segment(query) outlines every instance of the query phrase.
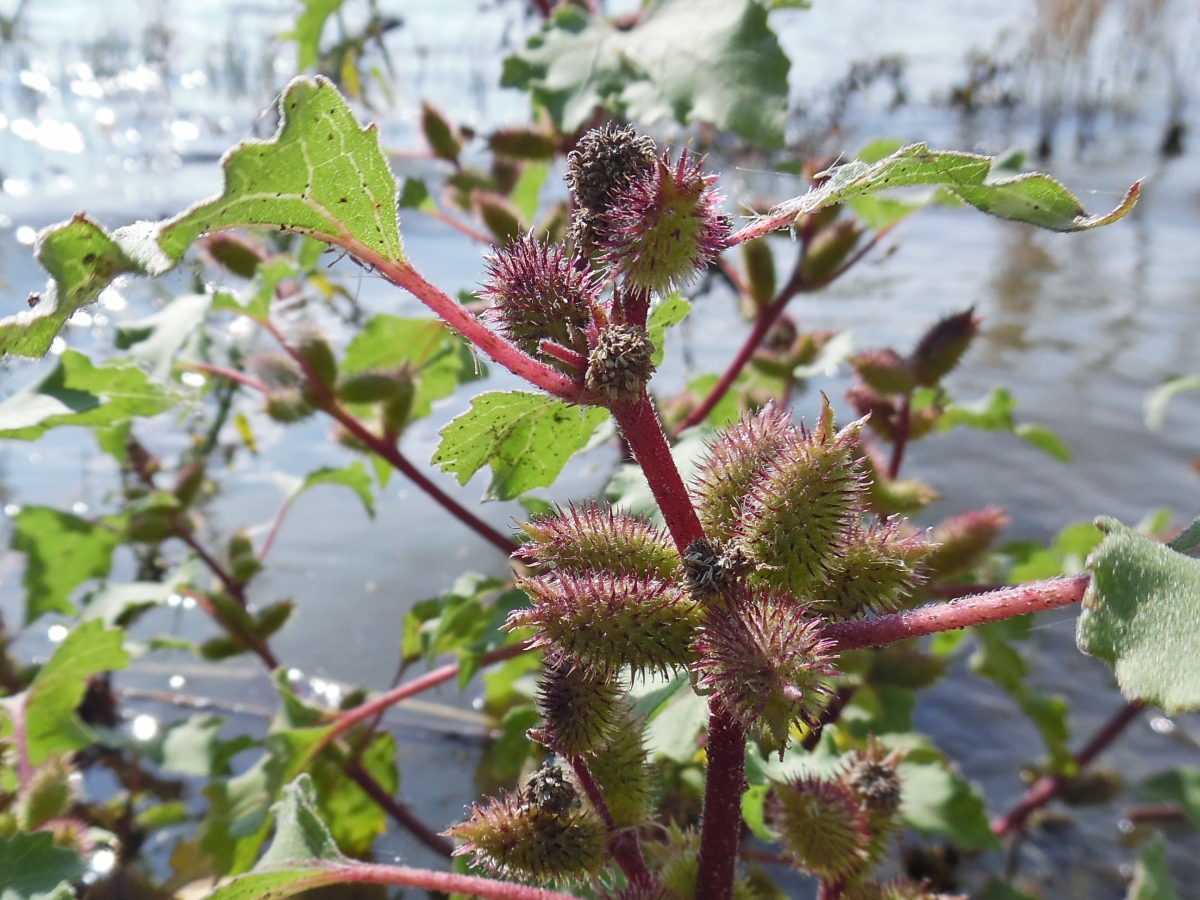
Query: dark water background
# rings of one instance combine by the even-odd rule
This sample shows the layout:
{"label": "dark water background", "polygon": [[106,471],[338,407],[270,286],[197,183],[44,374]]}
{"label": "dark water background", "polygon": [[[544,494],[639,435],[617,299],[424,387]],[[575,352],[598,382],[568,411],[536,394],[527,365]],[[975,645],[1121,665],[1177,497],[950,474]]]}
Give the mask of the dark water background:
{"label": "dark water background", "polygon": [[[1192,0],[1160,2],[816,2],[812,11],[775,13],[773,22],[793,62],[792,87],[799,108],[791,133],[827,150],[848,149],[884,134],[957,149],[1050,151],[1039,164],[1075,190],[1093,213],[1113,207],[1133,179],[1146,178],[1141,204],[1117,226],[1082,235],[1054,236],[961,210],[928,209],[902,225],[876,254],[830,290],[792,304],[801,326],[852,331],[856,349],[892,344],[905,349],[938,316],[973,304],[984,319],[984,333],[948,384],[956,399],[971,400],[1000,385],[1013,390],[1020,419],[1051,426],[1072,448],[1076,459],[1065,466],[1008,435],[960,431],[915,445],[905,468],[943,492],[926,524],[956,511],[997,503],[1012,515],[1011,537],[1047,538],[1067,524],[1104,514],[1134,522],[1163,507],[1181,524],[1200,512],[1200,478],[1188,465],[1200,452],[1200,394],[1184,395],[1171,405],[1164,434],[1149,433],[1142,421],[1142,397],[1169,373],[1200,373],[1200,184],[1194,128],[1175,157],[1158,153],[1172,124],[1194,122],[1200,7]],[[220,189],[216,157],[239,139],[271,133],[274,119],[261,114],[294,70],[294,48],[275,38],[289,28],[296,4],[281,1],[101,3],[31,0],[15,39],[0,46],[0,314],[15,313],[45,280],[29,252],[35,231],[85,208],[108,226],[168,215]],[[501,574],[505,560],[396,477],[381,497],[373,523],[348,492],[318,488],[297,503],[252,594],[257,601],[296,597],[299,613],[273,643],[281,658],[326,696],[341,684],[386,688],[395,668],[401,616],[413,603],[442,591],[464,570]],[[518,4],[421,1],[380,5],[406,20],[387,40],[394,70],[392,103],[377,95],[375,112],[386,146],[414,148],[418,99],[428,96],[458,120],[485,129],[526,117],[525,96],[495,88],[504,47],[528,28]],[[992,686],[964,674],[921,696],[915,722],[984,787],[994,813],[1005,810],[1024,790],[1014,770],[1042,754],[1036,733]],[[439,707],[398,710],[391,720],[401,741],[402,797],[428,821],[442,827],[475,795],[471,775],[484,722],[467,696],[448,687],[426,698]],[[254,414],[261,453],[224,473],[205,528],[214,538],[240,525],[263,534],[281,501],[272,473],[298,474],[349,461],[320,421],[284,429]],[[1121,844],[1123,805],[1094,808],[1034,837],[1022,850],[1022,870],[1055,898],[1119,897],[1134,850]],[[0,445],[0,498],[9,514],[30,503],[97,512],[115,485],[113,466],[82,433],[62,428],[38,442]],[[214,667],[156,657],[136,663],[118,682],[124,688],[210,698],[230,706],[234,727],[262,730],[275,691],[248,659]],[[1074,651],[1072,611],[1041,619],[1029,648],[1036,685],[1068,696],[1073,733],[1083,739],[1120,704],[1106,668]],[[720,369],[746,331],[728,298],[714,292],[672,338],[659,386],[668,391],[695,373]],[[1133,782],[1171,765],[1197,765],[1200,722],[1148,714],[1101,761]],[[449,291],[476,288],[482,269],[478,249],[437,222],[408,215],[402,225],[408,255],[427,277]],[[85,350],[110,344],[113,323],[139,318],[181,281],[122,283],[64,332],[67,345]],[[597,493],[610,475],[614,456],[604,448],[574,462],[549,497],[563,499]],[[335,267],[367,310],[421,315],[418,303],[345,264]],[[747,166],[725,173],[723,190],[733,201],[798,193],[798,183]],[[430,458],[441,426],[466,406],[465,390],[411,429],[403,448],[417,462]],[[1171,862],[1181,896],[1200,896],[1200,840],[1182,832],[1171,836]],[[20,621],[22,559],[0,555],[0,610],[11,627]],[[197,637],[210,633],[199,612],[180,606],[152,616],[150,629]],[[974,92],[979,108],[969,114],[949,103],[955,87],[968,84],[972,50],[980,72],[996,62],[999,74]],[[399,834],[381,843],[381,853],[433,863],[416,843]],[[32,380],[40,366],[8,363],[0,375],[3,395]],[[52,641],[45,619],[20,638],[21,652],[44,656]],[[166,457],[182,449],[166,421],[147,428],[148,442]],[[133,699],[130,713],[173,720],[188,712],[176,706]],[[847,383],[845,367],[811,382],[837,400]],[[492,504],[481,515],[503,528],[521,511],[516,505]],[[879,75],[861,90],[846,87],[856,61]],[[461,489],[439,474],[439,482],[470,503],[482,493],[482,478]],[[797,400],[797,413],[812,415],[813,390]],[[501,374],[487,388],[515,386]],[[427,164],[401,161],[400,174]],[[114,575],[132,575],[126,558]]]}

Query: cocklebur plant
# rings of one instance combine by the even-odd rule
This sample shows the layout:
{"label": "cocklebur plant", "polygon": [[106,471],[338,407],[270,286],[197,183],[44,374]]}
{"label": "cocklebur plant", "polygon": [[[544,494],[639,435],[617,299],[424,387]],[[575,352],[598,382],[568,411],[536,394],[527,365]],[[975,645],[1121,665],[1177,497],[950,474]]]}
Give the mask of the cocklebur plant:
{"label": "cocklebur plant", "polygon": [[[372,882],[508,898],[565,897],[524,885],[550,883],[620,898],[749,896],[748,878],[738,872],[743,815],[819,881],[825,897],[929,897],[927,887],[870,871],[900,826],[903,767],[931,750],[920,747],[904,760],[867,743],[834,774],[797,781],[746,768],[780,752],[829,740],[849,683],[875,662],[855,651],[1080,600],[1087,579],[1061,579],[947,605],[900,611],[922,592],[938,546],[878,502],[870,420],[838,421],[828,401],[807,424],[794,423],[783,404],[758,407],[713,437],[697,474],[685,479],[647,389],[663,346],[661,310],[681,309],[673,290],[692,282],[727,250],[793,230],[803,248],[795,276],[780,282],[769,302],[757,302],[753,342],[693,413],[720,402],[797,291],[828,282],[856,258],[863,233],[839,220],[841,206],[891,187],[938,185],[984,211],[1067,232],[1119,219],[1137,194],[1108,216],[1088,217],[1067,191],[1044,176],[991,173],[991,159],[912,146],[832,170],[802,197],[773,207],[737,230],[723,209],[712,177],[689,150],[662,152],[647,139],[616,125],[581,138],[569,167],[574,213],[568,243],[518,232],[491,253],[483,296],[493,305],[482,317],[427,281],[406,257],[394,208],[396,189],[374,131],[362,128],[326,82],[298,80],[283,94],[279,134],[226,157],[226,191],[161,224],[107,232],[84,216],[41,235],[37,253],[56,276],[52,287],[24,314],[0,324],[5,353],[39,355],[76,308],[89,304],[117,273],[162,274],[202,235],[262,225],[311,239],[299,251],[311,269],[314,249],[331,244],[427,304],[438,318],[418,321],[380,315],[343,349],[295,327],[279,313],[284,281],[300,277],[300,268],[257,266],[255,285],[240,295],[205,295],[196,323],[209,314],[244,317],[280,347],[257,371],[169,350],[174,364],[288,403],[275,403],[279,416],[324,415],[336,421],[339,438],[438,497],[438,502],[499,549],[517,551],[521,600],[500,580],[458,587],[451,606],[422,610],[404,638],[404,661],[458,647],[464,658],[376,698],[350,701],[345,709],[321,708],[277,678],[284,705],[255,771],[253,817],[223,846],[213,874],[235,876],[215,897],[281,896],[329,883]],[[541,718],[529,734],[554,758],[516,791],[477,805],[450,833],[492,878],[353,862],[343,852],[367,852],[337,819],[329,832],[317,817],[340,778],[354,783],[376,802],[395,789],[389,737],[366,725],[399,699],[478,667],[542,650],[537,690]],[[581,504],[531,517],[521,545],[490,528],[435,486],[398,449],[406,425],[470,375],[473,351],[525,379],[538,393],[489,393],[444,429],[435,462],[464,481],[486,465],[493,470],[492,496],[510,499],[548,484],[610,417],[655,499],[663,525],[602,504]],[[253,610],[245,590],[267,548],[237,535],[222,558],[196,537],[190,506],[197,494],[189,478],[163,491],[151,466],[136,466],[159,531],[144,537],[186,543],[221,585],[184,587],[228,634],[214,651],[253,651],[272,669],[278,668],[267,641],[290,605]],[[16,706],[19,727],[36,766],[48,758],[45,722],[65,731],[81,696],[63,693],[63,669],[74,659],[87,659],[87,675],[125,665],[120,633],[93,621],[74,630]],[[687,748],[704,812],[666,814],[646,728],[658,711],[637,694],[668,675],[703,707],[704,737]],[[42,393],[92,388],[109,425],[160,412],[172,404],[137,368],[95,365],[67,352]],[[876,369],[907,370],[913,382],[909,417],[938,406],[937,384],[970,339],[971,321],[901,363],[876,359]],[[363,465],[311,475],[304,483],[342,483],[371,497]],[[907,646],[880,660],[915,681],[924,661]],[[778,343],[789,364],[829,342],[798,334]],[[494,610],[481,599],[498,595],[512,635],[495,639],[486,624]],[[1098,563],[1146,549],[1113,526],[1114,541]],[[1107,593],[1090,603],[1092,639],[1104,644]],[[24,429],[82,422],[56,406]],[[271,830],[270,801],[279,796],[275,843],[253,871],[248,871]],[[224,769],[213,796],[236,795],[246,780]],[[768,297],[762,253],[754,261],[752,301]],[[206,840],[231,830],[216,807],[206,821]],[[982,525],[964,522],[963,547],[981,545]],[[473,204],[500,228],[500,204]],[[441,140],[440,158],[455,157],[461,144]],[[102,539],[99,523],[66,524]],[[87,746],[88,735],[72,730],[68,748]],[[445,841],[427,832],[421,839],[446,852]]]}

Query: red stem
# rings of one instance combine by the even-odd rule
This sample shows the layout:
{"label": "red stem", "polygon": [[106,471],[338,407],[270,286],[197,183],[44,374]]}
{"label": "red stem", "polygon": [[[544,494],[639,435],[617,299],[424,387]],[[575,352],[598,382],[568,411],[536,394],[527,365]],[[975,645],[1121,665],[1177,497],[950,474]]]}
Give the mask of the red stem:
{"label": "red stem", "polygon": [[592,805],[604,822],[608,830],[613,836],[610,846],[611,854],[631,884],[648,887],[654,885],[654,879],[645,863],[635,829],[618,830],[601,792],[583,758],[578,755],[571,755],[569,761],[576,778]]}
{"label": "red stem", "polygon": [[267,385],[243,372],[228,367],[198,362],[187,362],[180,364],[182,368],[221,376],[231,381],[242,384],[265,394],[270,393]]}
{"label": "red stem", "polygon": [[[398,687],[360,705],[339,713],[330,728],[310,752],[310,756],[355,725],[400,702],[452,679],[459,673],[459,663],[452,663],[433,670],[421,677]],[[496,649],[484,654],[479,661],[480,667],[519,656],[530,649],[528,643],[523,642]]]}
{"label": "red stem", "polygon": [[888,472],[888,480],[895,480],[898,476],[900,467],[902,463],[910,431],[911,417],[911,394],[906,394],[903,399],[894,431],[894,437],[893,450]]}
{"label": "red stem", "polygon": [[731,900],[733,893],[734,872],[741,836],[741,798],[744,790],[745,730],[730,716],[714,704],[710,704],[710,716],[706,744],[707,768],[702,830],[696,884],[696,900]]}
{"label": "red stem", "polygon": [[611,411],[635,459],[641,467],[678,550],[682,554],[690,543],[704,537],[702,526],[690,500],[687,490],[672,457],[659,419],[644,389],[636,402],[615,407]]}
{"label": "red stem", "polygon": [[[1041,778],[1031,787],[1011,811],[991,822],[991,829],[994,834],[1001,837],[1023,827],[1030,814],[1059,795],[1069,782],[1063,775],[1049,775]],[[1132,701],[1124,704],[1095,734],[1074,759],[1079,769],[1083,769],[1101,752],[1119,736],[1144,708],[1142,701]]]}
{"label": "red stem", "polygon": [[352,780],[380,807],[430,849],[447,858],[451,857],[455,846],[451,841],[434,832],[422,822],[405,806],[398,801],[379,784],[358,762],[349,761],[342,767],[345,774]]}
{"label": "red stem", "polygon": [[[399,866],[356,863],[348,865],[314,869],[312,886],[345,883],[378,884],[411,887],[448,894],[463,894],[488,900],[578,900],[573,896],[554,891],[484,878]],[[337,875],[336,881],[329,881],[327,872]]]}
{"label": "red stem", "polygon": [[1081,601],[1090,579],[1086,574],[1035,582],[963,599],[865,620],[835,623],[823,629],[823,637],[833,641],[838,651],[880,646],[911,638],[1002,620],[1018,615],[1060,607]]}
{"label": "red stem", "polygon": [[244,609],[247,605],[243,585],[235,580],[219,561],[214,558],[198,541],[193,533],[185,527],[178,527],[174,532],[175,536],[186,543],[223,585],[231,597]]}
{"label": "red stem", "polygon": [[473,240],[480,243],[491,245],[495,243],[493,238],[472,228],[441,210],[435,210],[426,214],[456,230]]}
{"label": "red stem", "polygon": [[533,385],[555,396],[576,403],[582,396],[582,384],[551,367],[532,358],[490,329],[458,302],[430,283],[408,263],[388,259],[364,244],[348,239],[341,245],[358,259],[374,268],[389,281],[412,294],[427,306],[444,322],[494,361]]}
{"label": "red stem", "polygon": [[392,441],[374,434],[346,410],[313,370],[307,360],[292,346],[275,326],[268,321],[259,321],[260,325],[269,332],[303,371],[311,389],[321,396],[320,408],[337,421],[349,432],[372,451],[388,462],[454,517],[505,554],[511,554],[518,548],[518,544],[476,516],[443,491],[408,460]]}

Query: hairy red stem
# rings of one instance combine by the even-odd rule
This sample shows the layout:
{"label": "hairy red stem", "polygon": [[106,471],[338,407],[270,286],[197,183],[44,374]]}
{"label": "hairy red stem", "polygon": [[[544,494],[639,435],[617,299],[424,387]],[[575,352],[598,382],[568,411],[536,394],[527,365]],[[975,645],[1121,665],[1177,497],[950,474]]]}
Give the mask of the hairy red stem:
{"label": "hairy red stem", "polygon": [[[991,823],[991,829],[994,834],[1001,837],[1023,827],[1029,815],[1059,795],[1068,783],[1068,779],[1060,775],[1048,775],[1041,778],[1033,784],[1013,809]],[[1145,707],[1141,701],[1131,701],[1124,704],[1093,736],[1081,751],[1073,757],[1080,770],[1085,767],[1123,732]]]}
{"label": "hairy red stem", "polygon": [[381,808],[430,849],[448,859],[453,853],[454,845],[450,840],[436,833],[422,822],[403,804],[386,791],[358,762],[348,761],[343,767],[344,773],[352,780]]}
{"label": "hairy red stem", "polygon": [[378,884],[411,887],[448,894],[463,894],[488,900],[578,900],[574,896],[550,890],[478,877],[400,866],[357,863],[348,865],[314,868],[312,887],[342,883]]}
{"label": "hairy red stem", "polygon": [[648,887],[654,884],[654,880],[645,862],[635,829],[618,830],[601,792],[583,758],[578,755],[571,755],[569,762],[579,784],[613,837],[609,846],[613,857],[631,884]]}
{"label": "hairy red stem", "polygon": [[[457,675],[460,667],[458,663],[451,663],[433,670],[425,675],[382,694],[358,706],[338,713],[331,727],[310,752],[310,756],[328,743],[359,723],[400,702],[452,679]],[[489,665],[519,656],[530,649],[528,643],[523,642],[496,649],[484,654],[480,659],[480,666]]]}
{"label": "hairy red stem", "polygon": [[865,620],[835,623],[823,629],[823,637],[833,641],[838,651],[880,646],[911,638],[997,621],[1027,613],[1044,611],[1081,601],[1091,578],[1087,574],[1034,582],[985,594]]}
{"label": "hairy red stem", "polygon": [[893,449],[888,471],[888,480],[895,480],[898,476],[903,459],[909,435],[911,422],[911,394],[906,394],[903,399],[898,418],[894,431]]}
{"label": "hairy red stem", "polygon": [[383,277],[412,294],[434,312],[443,322],[456,331],[495,362],[537,387],[557,397],[572,402],[578,402],[584,390],[580,382],[531,357],[490,329],[458,302],[430,283],[408,263],[388,259],[367,246],[348,239],[342,246],[358,259],[376,269]]}
{"label": "hairy red stem", "polygon": [[644,389],[636,402],[613,407],[612,413],[636,461],[640,465],[679,552],[683,554],[689,544],[704,537],[702,526],[690,500],[687,490],[672,457],[657,414]]}
{"label": "hairy red stem", "polygon": [[731,900],[741,832],[741,799],[744,789],[745,731],[733,718],[719,708],[715,699],[711,705],[706,747],[707,763],[706,784],[696,886],[696,900]]}

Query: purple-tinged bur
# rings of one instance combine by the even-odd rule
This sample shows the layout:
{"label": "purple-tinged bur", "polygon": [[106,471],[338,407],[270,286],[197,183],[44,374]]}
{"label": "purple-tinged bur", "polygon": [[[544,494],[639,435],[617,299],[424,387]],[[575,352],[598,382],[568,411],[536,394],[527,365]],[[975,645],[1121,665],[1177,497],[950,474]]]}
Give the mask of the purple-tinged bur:
{"label": "purple-tinged bur", "polygon": [[825,400],[818,425],[813,432],[803,430],[773,458],[750,488],[733,541],[756,568],[750,580],[802,597],[810,595],[837,573],[846,540],[858,524],[864,505],[865,481],[859,461],[859,436],[863,422],[859,420],[835,432],[832,411]]}
{"label": "purple-tinged bur", "polygon": [[961,312],[945,317],[933,325],[919,341],[910,358],[913,371],[917,384],[928,387],[936,386],[944,376],[954,369],[976,335],[981,321],[974,313],[973,307]]}
{"label": "purple-tinged bur", "polygon": [[597,677],[570,660],[559,657],[544,660],[542,673],[538,680],[537,698],[543,721],[534,738],[562,755],[569,756],[596,750],[610,740],[617,726],[621,691],[615,682]]}
{"label": "purple-tinged bur", "polygon": [[627,702],[620,711],[617,725],[610,740],[605,745],[585,755],[587,767],[598,786],[613,822],[618,828],[642,826],[651,812],[655,786],[652,777],[652,770],[643,739],[643,722],[634,719]]}
{"label": "purple-tinged bur", "polygon": [[[526,235],[498,250],[486,260],[488,275],[481,295],[492,303],[486,315],[502,334],[527,353],[545,359],[541,349],[542,341],[549,341],[570,350],[577,356],[586,357],[589,351],[585,331],[592,320],[592,306],[598,298],[602,285],[598,275],[575,265],[566,257],[563,246],[541,243],[531,235]],[[559,364],[559,360],[547,359],[552,364]]]}
{"label": "purple-tinged bur", "polygon": [[554,573],[517,579],[533,603],[529,608],[513,610],[506,627],[535,629],[532,646],[551,648],[579,664],[588,674],[611,680],[627,665],[636,677],[651,673],[665,674],[688,665],[693,659],[691,645],[699,613],[684,587],[653,576],[628,574],[623,572],[594,571],[574,573]]}
{"label": "purple-tinged bur", "polygon": [[901,610],[912,591],[925,580],[919,562],[934,549],[920,533],[905,533],[899,519],[876,520],[867,528],[857,527],[845,539],[840,557],[827,583],[813,591],[810,606],[810,612],[831,619],[850,619],[867,613],[884,614]]}
{"label": "purple-tinged bur", "polygon": [[684,151],[672,170],[665,154],[649,173],[636,178],[619,190],[597,228],[599,244],[603,251],[602,259],[624,278],[627,284],[650,292],[661,293],[683,286],[704,269],[725,248],[731,229],[731,219],[719,211],[720,196],[710,188],[716,177],[701,174],[701,162]]}
{"label": "purple-tinged bur", "polygon": [[856,795],[869,818],[872,835],[868,855],[872,865],[882,859],[891,836],[899,829],[901,822],[898,815],[902,800],[902,785],[897,766],[904,754],[899,751],[885,752],[872,735],[866,749],[853,751],[849,765],[839,776],[839,781]]}
{"label": "purple-tinged bur", "polygon": [[[910,361],[889,348],[867,351],[856,355],[849,360],[851,365],[868,388],[872,391],[882,395],[907,394],[916,387],[916,382]],[[865,410],[859,414],[865,414]]]}
{"label": "purple-tinged bur", "polygon": [[869,814],[853,790],[840,782],[809,776],[784,784],[778,784],[768,797],[764,811],[767,826],[779,835],[780,841],[796,866],[827,881],[853,880],[869,863],[872,834]]}
{"label": "purple-tinged bur", "polygon": [[709,448],[692,489],[693,498],[706,535],[714,542],[728,542],[735,535],[741,518],[744,499],[754,485],[762,476],[768,464],[778,457],[785,447],[797,439],[798,431],[792,424],[790,414],[774,404],[769,404],[757,413],[746,417],[723,432]]}
{"label": "purple-tinged bur", "polygon": [[[536,772],[529,781],[539,780],[514,796],[506,792],[470,807],[467,821],[447,829],[446,835],[462,842],[454,851],[455,855],[473,854],[472,863],[497,877],[546,884],[567,880],[584,881],[604,868],[606,861],[604,849],[609,837],[605,825],[594,812],[563,801],[565,796],[560,790],[546,790],[545,777]],[[573,788],[564,782],[562,786],[573,794]]]}
{"label": "purple-tinged bur", "polygon": [[530,539],[517,552],[517,557],[526,564],[566,572],[580,573],[590,571],[619,570],[629,574],[653,576],[668,582],[679,574],[679,556],[668,536],[649,522],[624,513],[617,513],[609,506],[590,501],[549,515],[538,516],[520,526]]}
{"label": "purple-tinged bur", "polygon": [[742,589],[730,605],[710,609],[694,646],[699,656],[700,686],[717,697],[717,701],[747,729],[760,734],[782,753],[793,723],[813,723],[829,700],[828,679],[837,673],[832,664],[832,645],[820,638],[820,623],[786,594],[767,591]]}
{"label": "purple-tinged bur", "polygon": [[1009,524],[1010,520],[1004,510],[997,507],[988,507],[981,510],[968,511],[948,518],[933,529],[930,539],[938,545],[925,557],[924,564],[931,580],[941,579],[963,573],[979,563],[996,536]]}

